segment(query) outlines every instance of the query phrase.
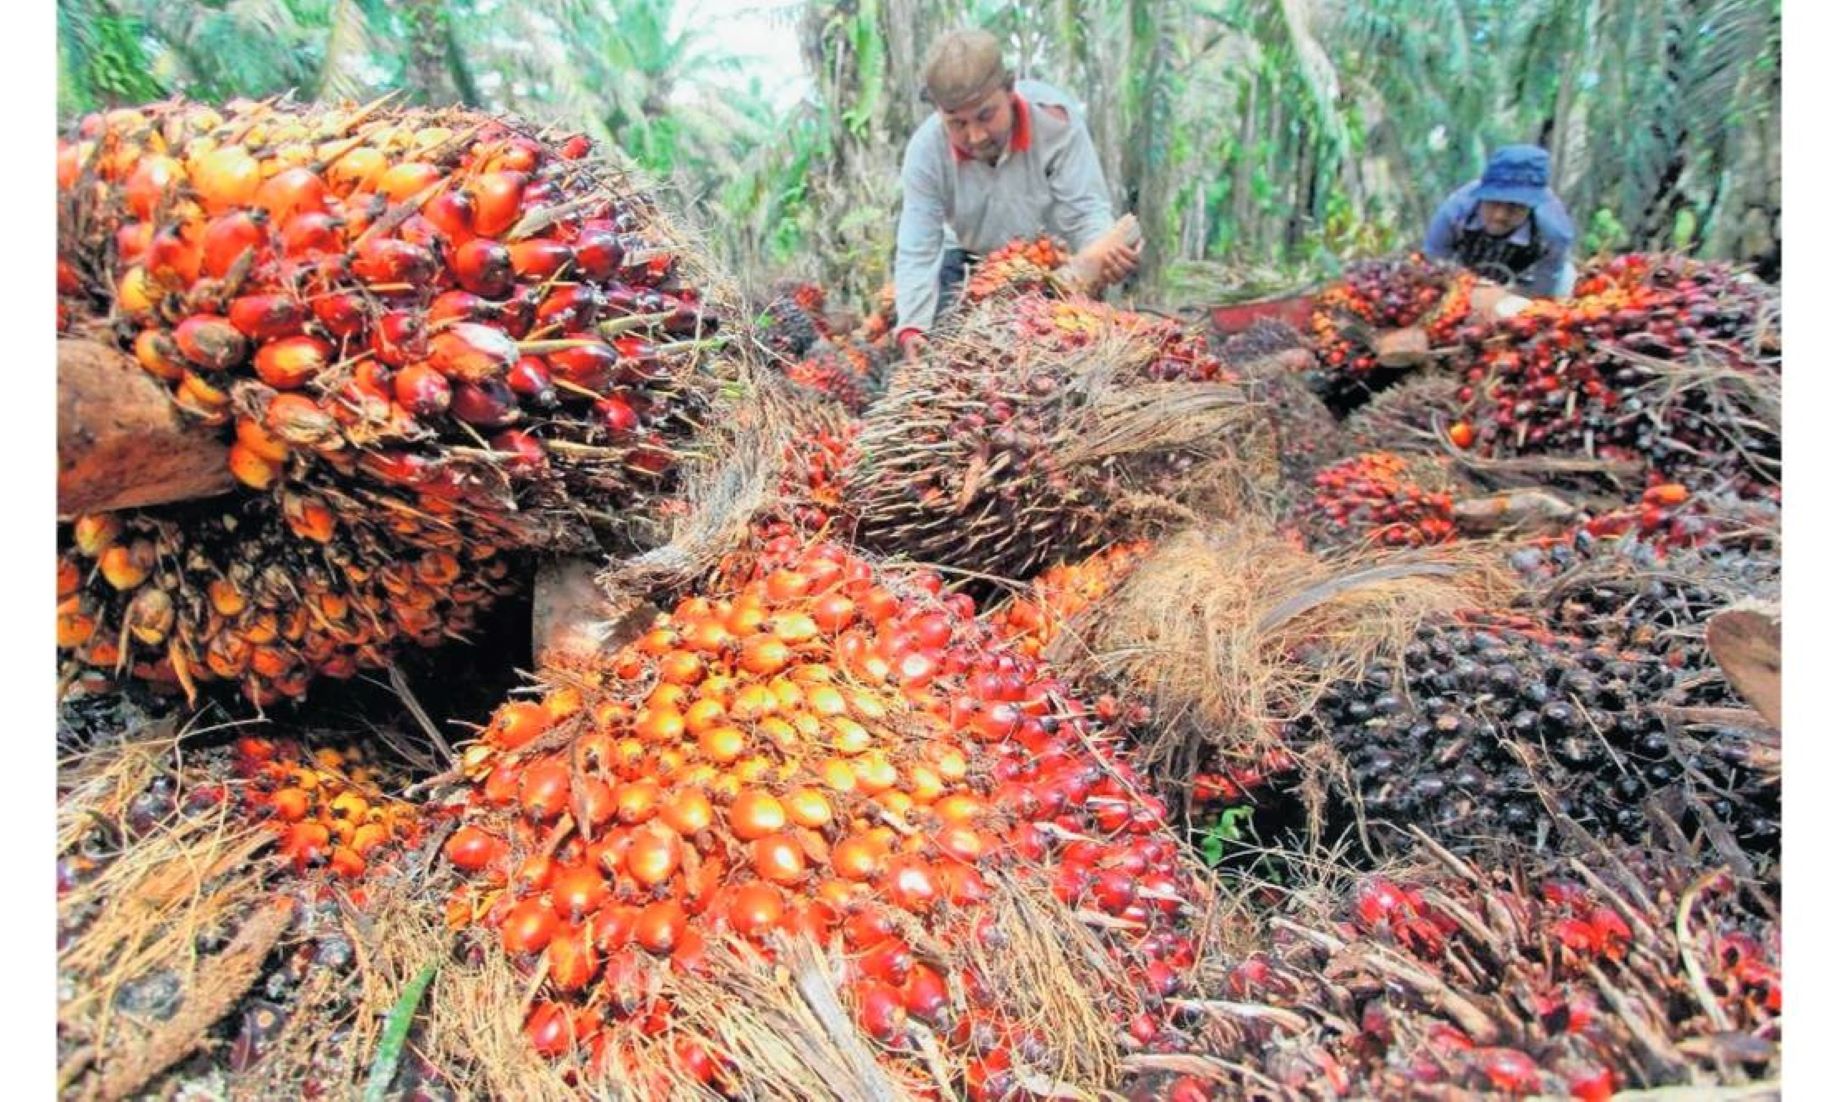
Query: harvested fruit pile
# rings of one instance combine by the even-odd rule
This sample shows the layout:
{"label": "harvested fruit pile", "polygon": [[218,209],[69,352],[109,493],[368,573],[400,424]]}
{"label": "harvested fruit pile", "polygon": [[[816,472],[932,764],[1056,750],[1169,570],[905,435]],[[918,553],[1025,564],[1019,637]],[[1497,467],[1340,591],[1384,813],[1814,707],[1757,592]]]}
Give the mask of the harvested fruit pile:
{"label": "harvested fruit pile", "polygon": [[[64,1087],[101,1096],[892,1098],[1330,1098],[1561,1094],[1749,1083],[1779,1074],[1780,730],[1780,377],[1775,295],[1722,265],[1655,256],[1587,264],[1575,300],[1503,312],[1469,273],[1415,256],[1360,262],[1317,300],[1309,338],[1268,318],[1216,347],[1173,318],[1073,294],[1065,248],[1045,237],[994,249],[912,363],[893,347],[891,287],[858,322],[814,283],[781,285],[752,309],[586,141],[470,112],[175,102],[85,118],[59,145],[59,343],[109,358],[228,466],[230,494],[127,508],[77,508],[60,531],[57,646],[76,699],[60,730],[60,1043]],[[314,681],[387,668],[413,732],[345,713],[416,764],[413,776],[295,737],[329,693],[240,731],[251,706],[307,696]],[[141,712],[108,683],[123,672],[192,707],[211,682],[233,685],[152,753],[119,736]],[[473,672],[414,699],[402,651],[482,633]],[[541,553],[587,554],[534,585],[530,633],[520,598]],[[489,671],[534,668],[507,696]]]}
{"label": "harvested fruit pile", "polygon": [[[462,759],[473,782],[443,853],[466,878],[449,910],[456,925],[475,925],[531,974],[537,997],[525,1026],[538,1049],[558,1057],[579,1049],[593,1075],[621,1067],[630,1081],[666,1083],[676,1076],[736,1088],[720,1054],[671,1049],[668,1022],[694,1015],[696,982],[724,983],[710,959],[717,942],[739,938],[740,952],[778,956],[795,936],[840,937],[848,964],[843,1000],[895,1080],[926,1082],[925,1051],[962,1070],[970,1098],[1003,1098],[1032,1068],[1075,1067],[1090,1075],[1123,1044],[1167,1052],[1187,1045],[1168,1008],[1195,956],[1192,938],[1179,920],[1193,898],[1155,800],[1142,798],[1129,766],[1106,749],[1102,726],[1082,716],[1044,666],[996,647],[964,596],[943,596],[936,574],[889,575],[837,545],[777,537],[707,596],[691,597],[599,668],[572,671],[537,700],[506,704]],[[1108,916],[1096,935],[1107,959],[1103,1002],[1063,1008],[1055,986],[1091,968],[1042,935],[1079,926],[1080,908]],[[1022,967],[1071,972],[1027,992],[1012,985]],[[716,1033],[706,1008],[690,1035],[731,1037],[734,1023]]]}
{"label": "harvested fruit pile", "polygon": [[220,506],[142,509],[114,522],[124,541],[67,541],[59,588],[74,573],[77,588],[60,596],[60,635],[81,665],[138,669],[184,683],[234,681],[257,703],[301,695],[315,675],[385,665],[393,645],[461,635],[507,573],[498,552],[629,544],[646,505],[668,492],[677,453],[707,411],[713,380],[695,356],[715,326],[650,202],[593,159],[585,138],[555,141],[486,116],[455,112],[280,107],[243,102],[222,109],[174,103],[87,117],[58,149],[61,329],[128,349],[189,417],[219,429],[242,492]]}
{"label": "harvested fruit pile", "polygon": [[[351,917],[381,917],[371,898],[399,892],[405,855],[422,839],[425,810],[379,791],[391,778],[361,747],[310,749],[294,741],[252,737],[180,756],[170,736],[96,750],[61,767],[57,872],[59,960],[58,1041],[61,1079],[71,1088],[122,1098],[160,1081],[221,1092],[227,1074],[277,1093],[346,1092],[362,1073],[353,1031],[328,1027],[355,1014],[370,983],[388,983],[375,946],[366,969]],[[400,1086],[413,1087],[422,1069],[414,1058],[403,1063]]]}

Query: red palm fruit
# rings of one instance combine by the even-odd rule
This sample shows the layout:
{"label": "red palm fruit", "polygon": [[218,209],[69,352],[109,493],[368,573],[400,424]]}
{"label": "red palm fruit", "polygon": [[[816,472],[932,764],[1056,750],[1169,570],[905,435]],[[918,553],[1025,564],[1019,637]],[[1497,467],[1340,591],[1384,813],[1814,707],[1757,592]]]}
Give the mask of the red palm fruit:
{"label": "red palm fruit", "polygon": [[392,383],[392,393],[395,400],[416,417],[431,417],[445,412],[453,400],[452,386],[443,375],[426,362],[416,362],[406,366],[395,373]]}
{"label": "red palm fruit", "polygon": [[547,467],[547,454],[540,440],[526,431],[510,430],[493,436],[490,441],[493,450],[504,454],[502,461],[513,474],[527,476],[539,473]]}
{"label": "red palm fruit", "polygon": [[605,306],[605,297],[596,286],[588,284],[574,284],[553,289],[537,306],[535,322],[539,329],[572,331],[590,328]]}
{"label": "red palm fruit", "polygon": [[266,213],[237,210],[220,215],[207,224],[200,242],[202,253],[201,272],[213,278],[223,278],[246,251],[255,251],[258,262],[267,245]]}
{"label": "red palm fruit", "polygon": [[308,336],[294,336],[271,341],[261,346],[255,355],[255,371],[264,383],[282,390],[296,389],[314,380],[330,365],[331,346],[323,341]]}
{"label": "red palm fruit", "polygon": [[577,1044],[585,1041],[585,1037],[579,1035],[568,1009],[562,1005],[551,1002],[541,1002],[533,1008],[524,1026],[525,1035],[532,1047],[541,1055],[551,1058],[563,1057]]}
{"label": "red palm fruit", "polygon": [[159,203],[184,177],[184,168],[176,159],[164,155],[150,154],[140,158],[123,187],[123,194],[131,211],[141,220],[151,220]]}
{"label": "red palm fruit", "polygon": [[298,333],[307,316],[305,305],[293,297],[283,294],[253,294],[240,296],[231,301],[227,314],[230,323],[247,336],[258,341],[268,341]]}
{"label": "red palm fruit", "polygon": [[481,236],[495,237],[511,228],[520,217],[525,187],[528,178],[523,172],[509,171],[485,172],[468,186],[474,201],[473,229]]}
{"label": "red palm fruit", "polygon": [[566,160],[578,160],[588,155],[592,148],[591,140],[585,135],[578,134],[570,137],[563,143],[558,151],[558,156]]}
{"label": "red palm fruit", "polygon": [[311,301],[314,319],[332,336],[342,338],[354,336],[363,330],[367,323],[368,311],[365,300],[359,295],[349,292],[339,292],[320,296]]}
{"label": "red palm fruit", "polygon": [[579,387],[598,392],[604,390],[611,385],[618,365],[617,357],[609,347],[588,334],[570,334],[562,339],[593,340],[597,343],[559,349],[547,353],[546,359],[555,376]]}
{"label": "red palm fruit", "polygon": [[505,381],[522,404],[543,408],[554,407],[558,400],[549,369],[544,359],[538,356],[526,355],[520,357],[507,372]]}
{"label": "red palm fruit", "polygon": [[496,313],[495,304],[465,290],[450,290],[437,295],[428,307],[428,319],[431,324],[443,322],[461,321],[476,322],[490,320]]}
{"label": "red palm fruit", "polygon": [[203,155],[193,167],[190,178],[192,186],[209,211],[216,213],[251,204],[261,183],[261,166],[248,150],[236,145],[226,145]]}
{"label": "red palm fruit", "polygon": [[325,182],[317,173],[303,166],[282,169],[261,183],[255,194],[255,203],[267,211],[275,225],[285,226],[290,219],[299,214],[325,211],[327,190]]}
{"label": "red palm fruit", "polygon": [[154,276],[187,284],[197,280],[202,266],[203,254],[201,246],[197,242],[187,239],[178,226],[169,225],[158,228],[150,238],[145,258],[147,268]]}
{"label": "red palm fruit", "polygon": [[560,991],[576,991],[588,985],[600,971],[600,961],[585,928],[579,925],[567,925],[558,930],[548,946],[550,979]]}
{"label": "red palm fruit", "polygon": [[522,286],[517,288],[506,298],[497,304],[497,323],[507,334],[515,339],[522,339],[529,331],[534,322],[536,305],[541,294],[535,286]]}
{"label": "red palm fruit", "polygon": [[517,344],[498,329],[477,323],[463,322],[454,324],[437,333],[430,339],[428,358],[437,370],[457,381],[480,383],[490,380],[499,380],[519,358]]}
{"label": "red palm fruit", "polygon": [[405,284],[418,285],[428,283],[441,267],[434,253],[427,248],[394,238],[372,236],[358,245],[351,260],[350,268],[353,275],[369,284]]}
{"label": "red palm fruit", "polygon": [[165,330],[151,328],[142,331],[136,338],[133,346],[135,357],[142,367],[155,376],[170,382],[180,381],[184,375],[184,368],[177,345]]}
{"label": "red palm fruit", "polygon": [[573,242],[574,258],[580,275],[590,281],[603,282],[614,277],[624,257],[624,250],[616,234],[609,230],[599,229],[584,229]]}
{"label": "red palm fruit", "polygon": [[228,320],[214,315],[198,314],[187,318],[176,327],[173,336],[182,355],[193,364],[210,370],[225,371],[243,360],[247,352],[247,340]]}
{"label": "red palm fruit", "polygon": [[850,989],[857,1019],[864,1029],[877,1040],[885,1042],[893,1039],[905,1026],[906,1012],[899,990],[881,981],[867,980],[854,983]]}
{"label": "red palm fruit", "polygon": [[[119,263],[124,266],[140,263],[150,243],[154,226],[145,222],[130,222],[119,227],[116,232],[116,246]],[[82,286],[76,270],[68,261],[60,259],[58,263],[58,293],[63,294],[75,294]]]}
{"label": "red palm fruit", "polygon": [[406,202],[427,189],[444,176],[439,166],[424,162],[403,162],[390,167],[376,180],[376,190],[392,202]]}
{"label": "red palm fruit", "polygon": [[476,234],[473,223],[474,203],[472,196],[464,190],[447,190],[431,198],[422,208],[420,213],[457,247],[473,239]]}
{"label": "red palm fruit", "polygon": [[617,395],[609,395],[595,402],[594,410],[602,425],[610,435],[617,439],[636,431],[639,426],[639,420],[631,405]]}
{"label": "red palm fruit", "polygon": [[451,244],[446,235],[442,233],[427,219],[419,215],[413,215],[406,219],[396,230],[396,235],[402,240],[428,250],[432,255],[446,257]]}
{"label": "red palm fruit", "polygon": [[481,872],[499,862],[509,852],[503,841],[473,825],[466,825],[461,827],[452,834],[442,850],[450,862],[463,871],[471,873]]}
{"label": "red palm fruit", "polygon": [[942,1026],[952,1006],[948,985],[937,971],[923,963],[915,963],[901,989],[903,1004],[909,1015],[936,1026]]}
{"label": "red palm fruit", "polygon": [[547,946],[560,927],[560,923],[550,903],[540,896],[521,900],[506,913],[501,928],[502,941],[507,952],[513,955],[540,953]]}
{"label": "red palm fruit", "polygon": [[529,280],[545,280],[562,271],[573,260],[574,252],[570,246],[550,238],[535,238],[512,243],[509,248],[512,265],[518,277]]}
{"label": "red palm fruit", "polygon": [[399,367],[427,357],[427,342],[423,321],[418,314],[407,311],[389,311],[378,317],[371,333],[371,351],[378,360],[393,367]]}
{"label": "red palm fruit", "polygon": [[516,422],[521,416],[515,396],[501,379],[484,379],[477,383],[459,382],[454,385],[449,413],[460,420],[481,428],[502,428]]}
{"label": "red palm fruit", "polygon": [[342,221],[323,211],[307,211],[295,215],[284,224],[280,237],[283,254],[290,258],[301,259],[343,251]]}
{"label": "red palm fruit", "polygon": [[515,273],[508,248],[493,240],[477,238],[455,246],[452,262],[453,273],[461,287],[476,294],[495,299],[508,295],[515,285]]}

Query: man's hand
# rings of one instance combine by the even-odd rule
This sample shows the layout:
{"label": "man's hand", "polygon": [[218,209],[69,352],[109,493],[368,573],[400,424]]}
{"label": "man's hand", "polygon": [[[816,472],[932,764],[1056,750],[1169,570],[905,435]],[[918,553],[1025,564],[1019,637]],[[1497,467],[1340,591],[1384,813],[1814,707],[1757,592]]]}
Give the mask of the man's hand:
{"label": "man's hand", "polygon": [[928,346],[928,341],[923,333],[916,331],[907,331],[902,334],[898,341],[903,358],[906,363],[914,363],[919,361],[923,356]]}
{"label": "man's hand", "polygon": [[1141,242],[1133,245],[1118,242],[1110,245],[1098,257],[1101,287],[1118,283],[1133,273],[1141,260]]}

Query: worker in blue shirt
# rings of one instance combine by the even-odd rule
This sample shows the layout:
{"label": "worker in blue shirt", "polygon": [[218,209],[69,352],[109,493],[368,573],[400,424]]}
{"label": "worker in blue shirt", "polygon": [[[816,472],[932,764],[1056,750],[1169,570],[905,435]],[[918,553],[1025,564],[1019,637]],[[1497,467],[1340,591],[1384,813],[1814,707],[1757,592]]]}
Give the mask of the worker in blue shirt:
{"label": "worker in blue shirt", "polygon": [[1495,281],[1524,295],[1536,297],[1569,297],[1576,275],[1569,253],[1575,236],[1567,211],[1549,185],[1550,157],[1545,149],[1530,145],[1508,145],[1495,151],[1481,176],[1451,193],[1437,209],[1425,238],[1423,252],[1433,258],[1455,260],[1483,278]]}

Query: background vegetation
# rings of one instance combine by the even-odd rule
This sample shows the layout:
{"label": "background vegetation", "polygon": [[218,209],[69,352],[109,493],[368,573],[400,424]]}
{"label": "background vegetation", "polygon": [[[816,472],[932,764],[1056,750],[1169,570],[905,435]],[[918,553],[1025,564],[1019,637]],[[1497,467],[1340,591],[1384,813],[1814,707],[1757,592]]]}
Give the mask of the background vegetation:
{"label": "background vegetation", "polygon": [[919,63],[932,36],[956,24],[984,25],[1007,39],[1019,73],[1056,83],[1081,97],[1119,208],[1136,210],[1150,237],[1141,291],[1169,304],[1247,293],[1309,279],[1351,256],[1410,244],[1445,191],[1477,173],[1490,146],[1514,140],[1546,143],[1586,249],[1668,248],[1749,261],[1772,278],[1780,262],[1780,0],[1053,0],[1024,6],[980,0],[812,0],[761,6],[798,36],[810,92],[791,108],[776,109],[755,72],[672,0],[58,0],[60,122],[90,108],[180,94],[208,101],[291,92],[302,98],[364,98],[397,88],[419,103],[459,102],[586,129],[656,176],[732,264],[756,285],[785,274],[818,279],[849,296],[869,295],[886,279],[903,143],[927,108],[917,96]]}

